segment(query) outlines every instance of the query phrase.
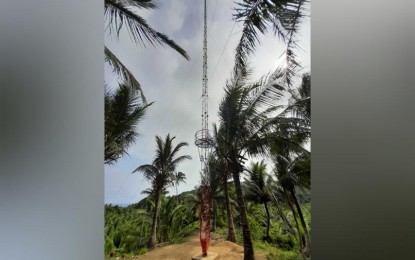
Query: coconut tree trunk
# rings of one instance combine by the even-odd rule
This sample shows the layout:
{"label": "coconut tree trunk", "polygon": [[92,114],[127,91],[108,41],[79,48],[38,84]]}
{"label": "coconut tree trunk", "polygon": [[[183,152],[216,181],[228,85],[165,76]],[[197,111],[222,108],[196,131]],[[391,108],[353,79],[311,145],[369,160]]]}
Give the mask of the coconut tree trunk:
{"label": "coconut tree trunk", "polygon": [[291,210],[293,214],[294,221],[296,225],[298,233],[299,240],[300,246],[300,248],[302,251],[305,246],[305,240],[302,229],[301,228],[298,219],[296,211],[293,206],[291,202],[291,201],[288,203]]}
{"label": "coconut tree trunk", "polygon": [[292,195],[292,199],[296,208],[298,214],[305,234],[305,237],[306,241],[304,253],[308,256],[310,254],[309,251],[310,244],[309,241],[309,234],[305,220],[300,206],[298,201],[295,195],[295,191],[293,190],[291,191]]}
{"label": "coconut tree trunk", "polygon": [[294,203],[290,195],[291,194],[286,194],[288,204],[293,214],[294,219],[298,232],[301,252],[302,250],[303,252],[306,247],[306,238],[304,232],[298,216],[297,211],[294,205],[293,205]]}
{"label": "coconut tree trunk", "polygon": [[270,238],[269,232],[270,230],[270,216],[268,207],[266,202],[263,203],[266,211],[267,216],[267,220],[266,235],[266,239],[269,240]]}
{"label": "coconut tree trunk", "polygon": [[234,226],[232,213],[229,195],[227,179],[226,172],[224,175],[224,187],[225,199],[227,216],[228,230],[227,236],[227,240],[232,242],[235,243],[236,243],[236,237],[235,230]]}
{"label": "coconut tree trunk", "polygon": [[234,183],[237,197],[237,201],[241,218],[242,234],[243,238],[244,250],[244,260],[254,260],[254,251],[252,241],[247,215],[245,204],[240,181],[239,178],[239,173],[237,170],[233,170],[232,174],[233,174]]}
{"label": "coconut tree trunk", "polygon": [[150,249],[154,249],[156,245],[157,242],[156,237],[157,231],[156,233],[157,225],[157,221],[159,213],[159,205],[160,195],[160,191],[157,190],[155,193],[155,205],[152,219],[152,223],[150,237],[148,244],[148,248]]}
{"label": "coconut tree trunk", "polygon": [[302,212],[301,208],[297,199],[294,191],[290,192],[292,193],[293,201],[300,219],[306,235],[308,236],[309,235],[308,232],[305,220],[303,215]]}
{"label": "coconut tree trunk", "polygon": [[276,198],[274,197],[276,196],[272,194],[273,199],[272,201],[274,204],[277,210],[278,214],[282,220],[285,224],[289,231],[290,232],[292,233],[292,228],[289,222],[284,214],[282,210],[278,204],[278,202]]}

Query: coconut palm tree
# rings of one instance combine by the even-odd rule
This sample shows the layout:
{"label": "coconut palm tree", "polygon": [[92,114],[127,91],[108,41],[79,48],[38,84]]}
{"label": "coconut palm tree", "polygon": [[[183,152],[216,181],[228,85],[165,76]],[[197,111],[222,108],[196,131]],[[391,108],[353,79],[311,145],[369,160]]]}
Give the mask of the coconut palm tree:
{"label": "coconut palm tree", "polygon": [[157,242],[156,237],[157,231],[157,221],[159,217],[159,208],[161,192],[170,186],[174,186],[176,166],[186,159],[191,159],[190,155],[183,155],[179,156],[178,154],[181,148],[188,145],[186,142],[181,142],[175,146],[173,144],[174,137],[171,138],[169,133],[164,141],[160,136],[156,136],[156,145],[157,143],[156,155],[151,165],[149,164],[141,165],[132,172],[143,172],[146,179],[147,179],[151,182],[154,195],[154,209],[152,221],[151,233],[148,244],[148,248],[154,249]]}
{"label": "coconut palm tree", "polygon": [[[148,24],[146,20],[136,13],[133,9],[154,9],[158,7],[154,0],[104,0],[104,14],[107,25],[106,29],[110,34],[118,39],[122,29],[125,28],[129,34],[132,41],[135,43],[145,47],[148,45],[157,46],[155,45],[167,46],[172,48],[189,61],[189,57],[183,49],[166,35],[156,31]],[[109,48],[105,47],[104,52],[105,56],[105,60],[112,68],[114,73],[120,77],[120,79],[126,82],[135,89],[139,91],[144,102],[146,101],[141,86],[131,72],[114,54]]]}
{"label": "coconut palm tree", "polygon": [[277,215],[280,217],[281,221],[285,224],[284,229],[294,235],[292,227],[286,216],[284,212],[283,205],[284,207],[287,203],[286,202],[286,198],[283,190],[277,180],[277,182],[273,182],[271,186],[268,191],[270,195],[271,201],[275,207],[276,209]]}
{"label": "coconut palm tree", "polygon": [[127,148],[133,144],[139,135],[137,131],[137,125],[143,118],[148,108],[152,103],[145,105],[140,104],[138,94],[128,85],[125,83],[118,86],[120,87],[113,92],[110,91],[106,91],[105,96],[105,147],[104,151],[106,164],[110,164],[116,162],[122,155],[126,154]]}
{"label": "coconut palm tree", "polygon": [[[215,233],[217,223],[217,219],[218,205],[224,202],[227,206],[227,211],[231,209],[228,189],[227,184],[227,180],[229,177],[226,178],[226,185],[224,182],[224,178],[225,170],[223,162],[225,162],[213,152],[209,154],[208,160],[209,178],[210,195],[212,202],[212,227],[211,231]],[[235,231],[233,225],[233,219],[230,219],[230,223],[228,219],[228,233],[229,241],[235,242]],[[231,214],[230,212],[229,217],[232,218]],[[225,191],[223,196],[222,191]]]}
{"label": "coconut palm tree", "polygon": [[[298,233],[301,249],[304,254],[309,255],[309,234],[307,225],[299,203],[296,188],[310,190],[310,153],[306,151],[299,155],[290,155],[288,151],[284,149],[285,151],[280,147],[278,152],[275,152],[274,159],[276,165],[275,170],[279,185],[282,187],[285,199],[293,214]],[[285,152],[286,156],[282,156]]]}
{"label": "coconut palm tree", "polygon": [[[299,141],[296,143],[302,144],[305,142],[309,141],[311,134],[311,73],[304,73],[301,78],[301,81],[299,85],[293,88],[285,88],[285,90],[290,96],[289,100],[289,104],[283,108],[278,117],[280,121],[278,122],[279,133],[280,137],[285,135],[281,135],[280,133],[289,133],[292,137],[296,137]],[[297,135],[292,135],[295,133]]]}
{"label": "coconut palm tree", "polygon": [[175,172],[174,175],[174,185],[176,189],[176,198],[178,195],[178,185],[181,183],[185,183],[186,181],[186,175],[182,172]]}
{"label": "coconut palm tree", "polygon": [[269,235],[270,227],[270,214],[269,209],[267,204],[270,200],[269,187],[273,181],[271,176],[267,174],[266,169],[266,164],[263,160],[259,162],[252,162],[250,167],[247,171],[248,178],[245,178],[245,183],[247,190],[246,194],[246,198],[263,204],[266,212],[267,218],[267,224],[265,234],[265,240],[270,240],[270,233]]}
{"label": "coconut palm tree", "polygon": [[267,102],[267,100],[280,96],[280,86],[276,84],[267,84],[263,87],[263,80],[253,84],[247,84],[245,81],[246,75],[239,73],[232,81],[228,82],[225,88],[225,95],[220,104],[219,111],[220,127],[223,128],[223,134],[220,135],[221,140],[226,147],[226,153],[225,157],[230,171],[233,177],[237,199],[241,220],[244,244],[244,259],[254,259],[254,253],[250,231],[240,179],[240,174],[244,169],[244,162],[247,156],[268,155],[269,136],[268,134],[274,126],[275,122],[273,115],[279,107],[272,104],[276,102]]}
{"label": "coconut palm tree", "polygon": [[290,89],[291,96],[289,104],[278,116],[278,124],[270,135],[272,136],[271,146],[272,158],[275,164],[274,170],[285,199],[293,214],[298,231],[300,244],[303,253],[309,254],[310,247],[308,230],[298,199],[296,192],[296,188],[304,189],[306,190],[310,189],[310,161],[311,153],[303,147],[309,142],[311,133],[311,102],[310,95],[311,83],[311,78],[310,74],[304,74],[300,85],[295,89]]}
{"label": "coconut palm tree", "polygon": [[218,128],[216,124],[213,124],[213,133],[215,144],[215,152],[217,159],[218,166],[218,171],[220,171],[220,175],[222,179],[221,181],[223,186],[224,195],[226,208],[228,229],[227,236],[227,240],[236,243],[236,235],[233,218],[229,192],[229,185],[228,181],[232,176],[228,166],[227,161],[225,157],[227,153],[226,150],[226,146],[223,141],[224,139],[220,136],[223,132],[222,128]]}
{"label": "coconut palm tree", "polygon": [[179,226],[181,218],[187,216],[181,216],[185,211],[187,205],[181,204],[177,204],[175,199],[166,197],[162,197],[160,201],[160,212],[158,222],[158,229],[157,231],[160,242],[167,241],[172,241],[177,234],[179,230],[180,226]]}

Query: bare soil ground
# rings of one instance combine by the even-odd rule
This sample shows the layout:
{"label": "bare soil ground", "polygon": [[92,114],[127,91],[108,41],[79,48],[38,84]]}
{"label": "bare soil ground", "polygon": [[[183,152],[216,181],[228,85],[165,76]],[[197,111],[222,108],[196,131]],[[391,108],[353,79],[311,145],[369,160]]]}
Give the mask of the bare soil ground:
{"label": "bare soil ground", "polygon": [[[179,244],[175,244],[157,248],[145,254],[131,258],[135,259],[168,260],[189,260],[193,257],[201,254],[201,247],[198,235],[189,238],[186,242]],[[212,237],[208,251],[208,253],[215,253],[219,255],[214,260],[238,260],[243,259],[243,247],[237,244],[227,241],[223,241],[223,238],[218,238]],[[266,256],[259,254],[255,254],[256,260],[266,260]]]}

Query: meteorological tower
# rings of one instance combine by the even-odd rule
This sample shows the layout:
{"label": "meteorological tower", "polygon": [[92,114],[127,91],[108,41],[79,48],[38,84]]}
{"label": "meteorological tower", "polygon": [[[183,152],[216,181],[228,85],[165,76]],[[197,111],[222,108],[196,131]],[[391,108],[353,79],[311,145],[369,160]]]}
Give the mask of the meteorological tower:
{"label": "meteorological tower", "polygon": [[206,0],[204,0],[204,24],[203,31],[204,29],[203,40],[203,62],[202,93],[201,99],[202,101],[202,112],[201,116],[202,122],[202,128],[195,133],[195,144],[198,148],[199,155],[201,163],[201,182],[200,193],[201,197],[200,220],[200,238],[203,255],[207,255],[207,251],[210,240],[210,215],[211,203],[209,181],[209,176],[208,157],[210,152],[214,146],[214,141],[212,137],[212,132],[208,128],[208,90],[207,67],[207,29]]}

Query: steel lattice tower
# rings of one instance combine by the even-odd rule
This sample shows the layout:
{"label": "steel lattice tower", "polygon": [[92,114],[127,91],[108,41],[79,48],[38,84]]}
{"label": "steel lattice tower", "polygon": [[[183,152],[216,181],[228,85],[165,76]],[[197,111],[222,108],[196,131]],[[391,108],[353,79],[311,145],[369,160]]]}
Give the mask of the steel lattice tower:
{"label": "steel lattice tower", "polygon": [[202,89],[202,129],[196,132],[195,137],[195,145],[198,147],[201,164],[202,180],[202,185],[209,185],[208,180],[208,164],[207,162],[209,153],[213,147],[214,143],[211,132],[208,128],[208,90],[207,67],[207,23],[206,0],[204,0],[204,25],[203,48],[203,66]]}
{"label": "steel lattice tower", "polygon": [[207,67],[207,23],[206,0],[204,0],[204,25],[203,48],[203,56],[202,101],[202,129],[196,132],[195,137],[195,144],[198,148],[201,165],[201,185],[200,193],[201,197],[200,214],[200,240],[202,248],[202,255],[206,257],[210,241],[210,232],[211,226],[210,222],[211,214],[211,203],[209,181],[209,177],[208,156],[214,145],[214,142],[211,133],[208,128],[208,90]]}

